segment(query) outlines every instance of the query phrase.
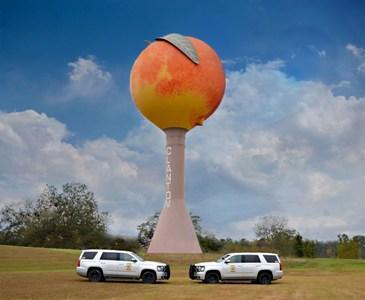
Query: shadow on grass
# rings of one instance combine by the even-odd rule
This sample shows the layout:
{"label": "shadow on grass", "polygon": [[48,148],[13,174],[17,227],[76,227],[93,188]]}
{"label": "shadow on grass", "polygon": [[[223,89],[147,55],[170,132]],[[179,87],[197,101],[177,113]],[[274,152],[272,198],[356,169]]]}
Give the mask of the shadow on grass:
{"label": "shadow on grass", "polygon": [[93,284],[99,284],[97,285],[104,284],[122,283],[129,284],[133,284],[140,285],[140,284],[148,286],[169,284],[168,283],[167,281],[157,281],[156,283],[152,284],[146,284],[141,281],[137,280],[133,280],[115,279],[110,279],[100,282],[90,282],[89,280],[85,279],[86,280],[80,279],[76,280],[76,281],[84,283]]}
{"label": "shadow on grass", "polygon": [[193,284],[200,285],[207,285],[211,286],[218,285],[240,285],[245,284],[243,285],[261,286],[280,285],[284,284],[283,283],[283,282],[276,281],[266,285],[264,284],[260,284],[249,281],[244,281],[237,280],[233,281],[224,281],[214,284],[205,283],[201,281],[202,282],[193,282]]}

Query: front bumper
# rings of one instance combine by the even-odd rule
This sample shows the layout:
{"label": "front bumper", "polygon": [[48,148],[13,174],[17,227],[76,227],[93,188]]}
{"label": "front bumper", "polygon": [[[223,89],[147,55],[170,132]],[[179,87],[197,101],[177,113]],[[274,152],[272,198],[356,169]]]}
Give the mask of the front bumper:
{"label": "front bumper", "polygon": [[160,280],[168,280],[170,278],[171,274],[170,266],[168,265],[167,264],[162,272],[157,272],[157,279]]}
{"label": "front bumper", "polygon": [[195,280],[204,280],[204,274],[206,273],[202,272],[198,272],[196,266],[194,265],[190,265],[189,271],[189,275],[190,279]]}
{"label": "front bumper", "polygon": [[190,265],[189,270],[189,278],[193,280],[196,279],[197,279],[197,273],[195,265]]}

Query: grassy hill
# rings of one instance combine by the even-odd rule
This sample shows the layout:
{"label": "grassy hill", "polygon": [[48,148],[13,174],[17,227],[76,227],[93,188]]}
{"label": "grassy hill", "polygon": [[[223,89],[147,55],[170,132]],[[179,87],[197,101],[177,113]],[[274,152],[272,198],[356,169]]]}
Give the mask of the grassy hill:
{"label": "grassy hill", "polygon": [[365,261],[361,260],[327,259],[283,259],[285,275],[283,279],[275,282],[268,286],[263,286],[244,283],[226,283],[215,285],[208,285],[189,280],[187,273],[189,264],[196,262],[214,260],[221,254],[183,255],[144,255],[148,259],[167,262],[172,266],[172,277],[168,282],[164,282],[154,285],[145,285],[136,281],[120,282],[91,283],[75,274],[75,266],[80,250],[54,249],[6,246],[0,245],[0,299],[7,299],[168,299],[365,299]]}

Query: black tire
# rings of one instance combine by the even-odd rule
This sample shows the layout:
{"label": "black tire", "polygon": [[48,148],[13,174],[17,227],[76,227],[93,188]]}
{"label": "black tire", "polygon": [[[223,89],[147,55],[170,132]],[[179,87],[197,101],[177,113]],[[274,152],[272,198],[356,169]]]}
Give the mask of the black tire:
{"label": "black tire", "polygon": [[262,284],[271,284],[272,279],[272,275],[268,272],[263,272],[259,274],[257,278],[257,283]]}
{"label": "black tire", "polygon": [[147,271],[143,273],[142,278],[143,283],[150,284],[154,284],[156,281],[156,276],[154,272],[150,271]]}
{"label": "black tire", "polygon": [[205,278],[204,283],[213,284],[217,284],[219,281],[219,275],[217,273],[213,272],[209,273],[208,273]]}
{"label": "black tire", "polygon": [[94,282],[100,282],[104,280],[104,278],[101,270],[97,269],[91,269],[88,273],[88,277],[89,281]]}

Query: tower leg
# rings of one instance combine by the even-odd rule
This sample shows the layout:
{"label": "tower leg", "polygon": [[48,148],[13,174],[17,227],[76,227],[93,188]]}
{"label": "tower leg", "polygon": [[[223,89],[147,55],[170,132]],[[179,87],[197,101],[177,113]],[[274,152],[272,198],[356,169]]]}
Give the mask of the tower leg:
{"label": "tower leg", "polygon": [[184,174],[185,140],[186,130],[181,128],[169,128],[165,130],[166,136],[166,174],[165,183],[166,187],[165,200],[165,205],[161,212],[160,217],[147,253],[200,253],[202,252],[190,217],[185,206],[184,189]]}

